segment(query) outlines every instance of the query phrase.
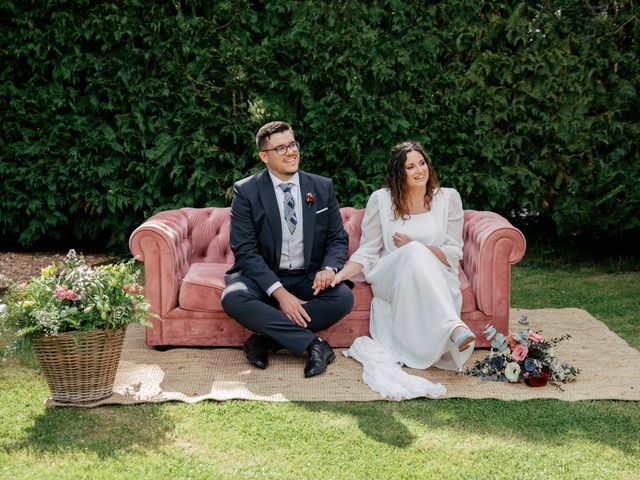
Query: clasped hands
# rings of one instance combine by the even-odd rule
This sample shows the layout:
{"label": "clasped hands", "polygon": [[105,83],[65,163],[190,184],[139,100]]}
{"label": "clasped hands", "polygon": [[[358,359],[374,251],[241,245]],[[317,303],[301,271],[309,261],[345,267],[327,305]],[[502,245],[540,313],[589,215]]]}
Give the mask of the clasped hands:
{"label": "clasped hands", "polygon": [[[329,286],[334,287],[343,281],[359,274],[364,267],[356,262],[348,262],[344,269],[335,274]],[[403,233],[397,232],[393,234],[392,241],[397,248],[401,248],[411,242],[413,238]]]}
{"label": "clasped hands", "polygon": [[[310,316],[302,306],[307,302],[301,300],[282,287],[274,290],[273,295],[277,300],[284,315],[299,326],[306,327],[311,320]],[[342,270],[337,273],[330,269],[325,269],[319,270],[316,274],[312,286],[314,297],[323,290],[329,288],[334,287],[343,281],[358,273],[362,269],[362,265],[354,271],[347,266],[348,273]],[[412,238],[403,233],[395,232],[392,238],[394,244],[398,249],[411,242]],[[435,254],[442,263],[448,266],[446,258],[440,249],[429,246],[425,246]]]}
{"label": "clasped hands", "polygon": [[[325,270],[317,272],[313,286],[314,290],[314,295],[316,295],[325,288],[334,287],[343,281],[343,270],[336,273],[330,270]],[[396,247],[399,248],[411,242],[413,240],[408,235],[397,232],[393,236],[393,242]]]}

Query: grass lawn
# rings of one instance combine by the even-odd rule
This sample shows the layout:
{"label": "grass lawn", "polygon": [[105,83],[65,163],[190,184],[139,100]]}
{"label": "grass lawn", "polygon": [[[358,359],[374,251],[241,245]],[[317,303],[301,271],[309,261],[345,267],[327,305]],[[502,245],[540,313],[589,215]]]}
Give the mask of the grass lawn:
{"label": "grass lawn", "polygon": [[[296,478],[493,478],[640,479],[640,402],[590,401],[572,403],[549,400],[510,402],[491,400],[418,400],[401,402],[337,403],[277,403],[238,401],[103,407],[89,410],[70,408],[44,409],[43,402],[48,395],[46,383],[30,358],[0,364],[0,479],[23,478],[181,478]],[[512,305],[519,308],[582,307],[601,320],[633,346],[640,349],[640,272],[609,273],[608,269],[595,266],[516,266],[513,271]]]}

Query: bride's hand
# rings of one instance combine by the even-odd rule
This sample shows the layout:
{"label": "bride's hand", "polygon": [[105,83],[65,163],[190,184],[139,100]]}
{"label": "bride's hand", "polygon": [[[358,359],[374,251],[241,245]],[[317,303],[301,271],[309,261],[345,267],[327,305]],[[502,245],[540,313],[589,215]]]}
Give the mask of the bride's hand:
{"label": "bride's hand", "polygon": [[407,235],[402,233],[396,232],[392,237],[394,245],[398,248],[399,248],[407,244],[413,240]]}
{"label": "bride's hand", "polygon": [[336,273],[330,285],[332,287],[334,287],[343,281],[342,271],[338,271],[340,272]]}

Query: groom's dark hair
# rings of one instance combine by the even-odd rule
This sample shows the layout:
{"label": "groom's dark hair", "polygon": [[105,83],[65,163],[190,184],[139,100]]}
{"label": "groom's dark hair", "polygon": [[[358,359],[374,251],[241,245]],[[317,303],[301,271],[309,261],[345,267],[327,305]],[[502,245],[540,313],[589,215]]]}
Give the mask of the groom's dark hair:
{"label": "groom's dark hair", "polygon": [[262,149],[269,138],[273,134],[289,130],[293,131],[290,125],[283,121],[274,121],[266,124],[261,127],[258,131],[256,135],[256,143],[258,150],[262,150]]}

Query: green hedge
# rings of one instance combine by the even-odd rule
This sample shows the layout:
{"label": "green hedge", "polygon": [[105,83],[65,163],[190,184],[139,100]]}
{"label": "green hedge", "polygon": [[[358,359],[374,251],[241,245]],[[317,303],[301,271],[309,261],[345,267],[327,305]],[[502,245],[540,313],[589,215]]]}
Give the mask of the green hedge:
{"label": "green hedge", "polygon": [[466,207],[502,212],[520,226],[544,226],[552,235],[595,239],[640,238],[640,165],[638,13],[633,1],[494,2],[477,0],[432,2],[395,0],[253,2],[244,0],[161,2],[129,0],[117,1],[0,1],[0,104],[2,108],[0,163],[0,233],[3,243],[27,245],[60,238],[74,238],[122,249],[132,229],[157,210],[187,206],[228,205],[231,183],[260,168],[253,141],[255,130],[266,121],[282,118],[292,123],[302,145],[303,169],[334,177],[341,204],[363,206],[370,192],[379,187],[389,147],[408,138],[422,141],[432,155],[443,184],[460,189]]}

